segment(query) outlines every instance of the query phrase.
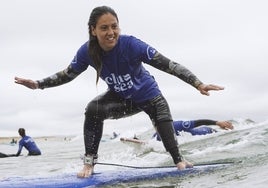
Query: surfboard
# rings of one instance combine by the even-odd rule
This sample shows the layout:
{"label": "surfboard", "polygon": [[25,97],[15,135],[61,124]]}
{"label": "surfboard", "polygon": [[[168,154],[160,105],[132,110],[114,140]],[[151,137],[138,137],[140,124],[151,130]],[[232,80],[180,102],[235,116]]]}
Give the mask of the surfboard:
{"label": "surfboard", "polygon": [[197,165],[192,168],[190,168],[183,170],[177,170],[176,167],[158,167],[139,168],[137,169],[129,168],[121,170],[116,170],[105,171],[94,173],[91,177],[87,178],[77,178],[76,174],[64,174],[56,176],[50,177],[33,177],[29,178],[19,177],[13,177],[0,180],[0,187],[11,188],[56,188],[64,188],[99,187],[106,185],[115,185],[118,183],[136,182],[138,181],[159,179],[167,177],[178,177],[182,176],[198,174],[211,172],[227,167],[233,163],[217,163],[215,164],[209,164]]}
{"label": "surfboard", "polygon": [[132,138],[128,138],[122,137],[121,136],[120,141],[127,143],[143,144],[146,144],[148,142],[141,140]]}

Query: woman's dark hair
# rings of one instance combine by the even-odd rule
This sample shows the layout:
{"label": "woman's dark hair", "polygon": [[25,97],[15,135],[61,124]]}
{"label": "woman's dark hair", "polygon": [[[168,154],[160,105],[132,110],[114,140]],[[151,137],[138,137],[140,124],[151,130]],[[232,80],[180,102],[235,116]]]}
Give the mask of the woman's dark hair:
{"label": "woman's dark hair", "polygon": [[92,59],[95,66],[97,72],[96,83],[97,84],[99,79],[102,68],[101,56],[103,51],[100,46],[98,42],[97,37],[92,35],[92,31],[91,27],[93,27],[95,28],[99,18],[103,15],[109,13],[113,15],[117,20],[118,22],[118,18],[117,15],[113,9],[107,6],[101,6],[93,9],[90,16],[88,24],[89,36],[89,55]]}
{"label": "woman's dark hair", "polygon": [[21,137],[24,137],[25,135],[25,129],[23,128],[19,128],[18,132]]}

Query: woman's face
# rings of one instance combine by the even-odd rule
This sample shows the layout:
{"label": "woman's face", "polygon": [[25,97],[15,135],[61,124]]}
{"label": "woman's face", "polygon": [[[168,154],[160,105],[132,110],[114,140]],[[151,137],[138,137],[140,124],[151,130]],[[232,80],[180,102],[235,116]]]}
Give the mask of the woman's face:
{"label": "woman's face", "polygon": [[103,15],[98,19],[95,29],[92,25],[91,27],[92,35],[97,37],[100,47],[105,51],[110,51],[117,43],[119,36],[120,31],[118,22],[116,18],[112,14],[108,13]]}

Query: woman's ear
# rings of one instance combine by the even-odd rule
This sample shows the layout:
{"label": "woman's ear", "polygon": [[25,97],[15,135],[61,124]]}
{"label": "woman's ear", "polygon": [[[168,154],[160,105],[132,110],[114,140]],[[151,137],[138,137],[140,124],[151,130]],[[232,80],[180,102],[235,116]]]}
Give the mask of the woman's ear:
{"label": "woman's ear", "polygon": [[96,36],[96,30],[92,25],[91,27],[91,34],[94,36]]}

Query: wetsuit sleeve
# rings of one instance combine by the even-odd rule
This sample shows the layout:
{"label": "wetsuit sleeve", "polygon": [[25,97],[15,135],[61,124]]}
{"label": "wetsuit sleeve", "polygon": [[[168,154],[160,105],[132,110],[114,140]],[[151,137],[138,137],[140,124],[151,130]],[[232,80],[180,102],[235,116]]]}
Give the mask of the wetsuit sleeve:
{"label": "wetsuit sleeve", "polygon": [[67,68],[49,77],[45,78],[41,80],[37,80],[39,88],[42,89],[62,85],[71,81],[78,76],[81,72],[79,71],[74,71],[76,70],[72,68],[72,65],[69,65]]}
{"label": "wetsuit sleeve", "polygon": [[194,123],[194,127],[198,127],[204,125],[216,125],[216,122],[218,121],[207,119],[202,119],[198,120],[195,120]]}
{"label": "wetsuit sleeve", "polygon": [[177,63],[172,61],[164,56],[158,52],[156,52],[154,56],[148,63],[150,65],[160,70],[168,73],[173,75],[177,77],[196,88],[199,88],[197,87],[203,83],[189,70],[185,67]]}

